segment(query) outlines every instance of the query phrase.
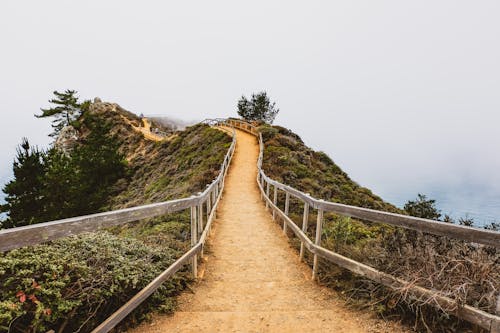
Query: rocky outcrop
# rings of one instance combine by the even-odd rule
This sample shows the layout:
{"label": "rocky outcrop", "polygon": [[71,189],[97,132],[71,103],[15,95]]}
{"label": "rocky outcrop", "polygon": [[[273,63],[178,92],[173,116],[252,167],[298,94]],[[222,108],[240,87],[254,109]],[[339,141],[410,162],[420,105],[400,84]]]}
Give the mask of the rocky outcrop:
{"label": "rocky outcrop", "polygon": [[61,151],[65,154],[69,154],[73,149],[77,143],[78,139],[78,132],[73,126],[69,125],[64,127],[59,134],[54,144],[55,148]]}

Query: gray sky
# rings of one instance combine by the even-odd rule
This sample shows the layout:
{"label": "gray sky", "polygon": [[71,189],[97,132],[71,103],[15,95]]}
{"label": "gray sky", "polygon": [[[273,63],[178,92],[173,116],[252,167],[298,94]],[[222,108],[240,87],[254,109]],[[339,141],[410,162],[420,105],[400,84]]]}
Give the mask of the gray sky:
{"label": "gray sky", "polygon": [[155,1],[18,1],[6,0],[0,12],[0,120],[2,124],[0,147],[0,180],[9,174],[16,145],[24,135],[40,145],[47,144],[48,122],[33,117],[51,96],[52,90],[77,89],[84,98],[100,97],[138,113],[164,114],[183,119],[197,119],[235,115],[236,100],[242,95],[266,89],[282,110],[275,123],[294,129],[309,145],[326,152],[357,181],[394,202],[402,196],[409,198],[436,185],[445,192],[464,187],[480,189],[496,198],[500,198],[500,156],[498,152],[500,113],[500,1],[427,0],[415,1],[191,1],[175,2]]}

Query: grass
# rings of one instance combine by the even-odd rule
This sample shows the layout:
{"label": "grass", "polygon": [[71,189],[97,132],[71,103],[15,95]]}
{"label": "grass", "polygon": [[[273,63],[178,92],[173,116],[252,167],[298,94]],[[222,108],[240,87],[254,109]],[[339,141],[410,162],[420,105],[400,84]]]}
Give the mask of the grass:
{"label": "grass", "polygon": [[[495,248],[476,245],[443,237],[430,235],[391,226],[352,219],[329,213],[324,215],[324,224],[322,236],[322,246],[350,258],[423,287],[436,290],[456,300],[458,306],[467,304],[494,314],[500,291],[500,252]],[[325,154],[306,147],[300,137],[287,129],[277,126],[261,126],[265,146],[263,168],[269,177],[323,200],[396,213],[405,213],[356,183]],[[373,310],[377,314],[383,317],[396,316],[412,325],[416,331],[468,332],[474,329],[471,325],[453,316],[452,309],[437,309],[431,305],[433,300],[412,298],[403,290],[392,290],[350,272],[324,260],[320,260],[319,278],[320,282],[336,290],[352,305]],[[290,200],[290,217],[301,228],[303,205],[296,200]],[[315,223],[309,222],[307,233],[310,239],[315,238]],[[297,250],[300,246],[300,242],[289,233],[291,243]],[[306,252],[305,261],[312,266],[312,255]],[[283,208],[285,195],[279,195],[278,204]],[[309,221],[315,221],[316,213],[311,210]]]}

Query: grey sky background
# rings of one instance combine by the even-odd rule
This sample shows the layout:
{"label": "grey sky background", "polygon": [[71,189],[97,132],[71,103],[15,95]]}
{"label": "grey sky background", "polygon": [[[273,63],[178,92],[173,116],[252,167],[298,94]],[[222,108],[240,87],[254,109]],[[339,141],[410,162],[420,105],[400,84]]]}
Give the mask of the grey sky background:
{"label": "grey sky background", "polygon": [[280,1],[194,1],[174,2],[152,1],[9,1],[3,1],[0,12],[0,120],[2,125],[0,145],[0,182],[9,176],[15,148],[23,136],[42,146],[48,144],[49,122],[32,117],[51,97],[52,90],[76,89],[84,99],[98,96],[137,113],[163,114],[188,120],[235,115],[236,100],[243,94],[266,90],[282,110],[275,123],[295,130],[311,147],[327,152],[352,178],[397,205],[421,192],[436,196],[456,211],[468,206],[500,213],[500,158],[499,149],[500,97],[500,2],[496,1]]}

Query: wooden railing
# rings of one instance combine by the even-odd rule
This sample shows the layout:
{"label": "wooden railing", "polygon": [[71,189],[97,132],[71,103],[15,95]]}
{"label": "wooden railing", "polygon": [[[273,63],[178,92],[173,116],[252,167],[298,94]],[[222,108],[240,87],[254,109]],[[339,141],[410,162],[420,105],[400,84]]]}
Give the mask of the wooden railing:
{"label": "wooden railing", "polygon": [[[236,141],[234,130],[229,133],[233,136],[232,142],[225,156],[218,176],[202,193],[186,198],[96,214],[71,218],[16,228],[0,230],[0,251],[6,251],[26,246],[34,245],[64,237],[76,235],[85,232],[93,232],[97,230],[135,221],[189,209],[191,213],[191,248],[155,279],[96,328],[91,332],[96,333],[103,333],[108,332],[112,329],[131,312],[136,308],[165,282],[185,265],[191,263],[193,275],[197,277],[197,261],[199,255],[203,256],[203,249],[211,228],[212,223],[216,216],[216,210],[222,195],[226,175],[235,149]],[[206,214],[206,224],[204,222]]]}
{"label": "wooden railing", "polygon": [[[29,246],[64,237],[97,230],[130,222],[188,209],[191,213],[191,248],[186,253],[100,325],[92,333],[107,333],[155,291],[168,279],[186,264],[191,262],[193,275],[197,277],[197,263],[198,255],[203,255],[203,248],[210,231],[223,190],[225,177],[234,152],[236,142],[235,127],[258,137],[260,148],[257,181],[263,199],[275,218],[283,219],[283,230],[290,228],[301,241],[300,257],[302,260],[306,249],[314,255],[312,275],[315,280],[318,270],[318,258],[321,257],[355,273],[392,288],[406,287],[416,297],[433,297],[436,306],[446,308],[455,307],[455,301],[435,291],[412,285],[405,281],[343,256],[320,246],[324,212],[332,212],[374,222],[384,223],[437,235],[452,237],[479,244],[500,248],[500,232],[472,228],[423,219],[323,201],[314,198],[298,190],[267,177],[262,169],[264,143],[257,127],[250,123],[235,119],[212,119],[203,122],[212,126],[219,126],[233,135],[233,140],[221,166],[219,175],[207,188],[204,192],[192,197],[102,213],[37,224],[13,229],[0,230],[0,251],[6,251],[25,246]],[[454,310],[455,315],[492,332],[500,333],[500,317],[485,312],[473,307],[465,305]],[[288,216],[291,195],[304,203],[304,211],[302,229],[297,226]],[[318,210],[316,225],[316,236],[314,243],[306,234],[310,208]],[[277,205],[278,190],[285,192],[285,206],[283,212]],[[272,200],[269,193],[272,185],[274,190]],[[204,225],[205,205],[207,220]]]}
{"label": "wooden railing", "polygon": [[[321,257],[356,274],[366,277],[378,283],[394,289],[405,288],[411,292],[415,298],[432,298],[434,306],[446,309],[457,309],[451,312],[459,317],[491,332],[500,333],[500,317],[467,305],[458,306],[456,301],[439,293],[439,291],[431,290],[411,284],[401,279],[358,262],[327,249],[321,246],[321,238],[323,223],[323,212],[330,212],[374,222],[383,223],[436,235],[450,237],[478,244],[478,246],[492,246],[500,249],[500,232],[468,227],[408,216],[330,202],[316,199],[307,194],[267,177],[262,167],[264,145],[262,137],[257,127],[247,122],[235,119],[229,119],[221,123],[247,132],[258,137],[260,149],[258,161],[258,169],[257,182],[263,199],[272,212],[274,218],[280,218],[283,222],[283,230],[290,228],[301,241],[300,256],[302,261],[305,249],[314,254],[312,274],[313,279],[316,279],[319,265],[318,258]],[[288,216],[291,195],[304,203],[302,230]],[[314,241],[310,240],[307,234],[309,212],[311,208],[317,210],[316,232]],[[285,195],[284,211],[277,206],[278,190],[284,191]],[[271,185],[274,193],[271,197]]]}

